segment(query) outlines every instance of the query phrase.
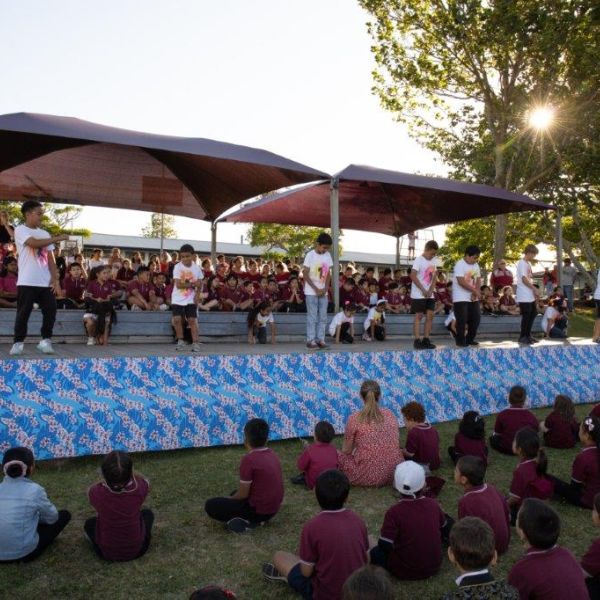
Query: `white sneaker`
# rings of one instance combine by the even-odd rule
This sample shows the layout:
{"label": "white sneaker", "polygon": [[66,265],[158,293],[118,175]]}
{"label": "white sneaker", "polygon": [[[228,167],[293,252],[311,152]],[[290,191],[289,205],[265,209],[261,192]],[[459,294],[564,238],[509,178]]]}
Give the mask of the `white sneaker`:
{"label": "white sneaker", "polygon": [[201,352],[202,350],[202,343],[200,342],[197,342],[193,343],[191,348],[192,352]]}
{"label": "white sneaker", "polygon": [[131,311],[141,311],[141,308],[137,305],[132,305],[131,307]]}
{"label": "white sneaker", "polygon": [[9,353],[11,356],[15,356],[20,355],[24,352],[24,343],[22,342],[15,342],[12,347]]}
{"label": "white sneaker", "polygon": [[34,303],[33,305],[33,309],[36,310],[38,310],[40,308],[38,303]]}
{"label": "white sneaker", "polygon": [[88,337],[87,342],[87,346],[92,346],[96,345],[96,341],[94,337]]}
{"label": "white sneaker", "polygon": [[187,344],[183,339],[179,339],[181,340],[178,340],[175,348],[177,352],[178,351],[184,350],[187,348]]}
{"label": "white sneaker", "polygon": [[54,354],[54,350],[50,339],[44,339],[40,341],[40,342],[37,346],[37,350],[45,354]]}
{"label": "white sneaker", "polygon": [[368,342],[372,342],[372,338],[367,333],[363,333],[362,338],[362,340]]}

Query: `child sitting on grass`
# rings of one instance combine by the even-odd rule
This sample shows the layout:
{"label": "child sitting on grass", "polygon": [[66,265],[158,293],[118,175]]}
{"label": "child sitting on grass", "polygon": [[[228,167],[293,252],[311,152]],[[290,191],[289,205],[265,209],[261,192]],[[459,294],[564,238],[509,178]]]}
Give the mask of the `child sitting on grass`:
{"label": "child sitting on grass", "polygon": [[573,448],[579,438],[579,424],[575,417],[575,408],[572,400],[567,396],[560,394],[555,397],[553,410],[540,425],[540,429],[544,435],[544,443],[547,447],[559,449],[564,449]]}
{"label": "child sitting on grass", "polygon": [[448,448],[448,453],[454,464],[456,464],[458,459],[464,456],[475,456],[481,458],[485,465],[487,465],[488,448],[485,439],[485,421],[477,411],[467,411],[463,416],[459,424],[459,431],[455,434],[454,445]]}
{"label": "child sitting on grass", "polygon": [[547,600],[584,599],[588,597],[583,571],[570,551],[557,545],[560,532],[560,518],[551,506],[539,499],[531,498],[525,500],[518,514],[517,525],[517,533],[527,548],[525,554],[513,566],[508,577],[508,583],[517,589],[521,599],[540,599]]}
{"label": "child sitting on grass", "polygon": [[342,600],[394,600],[394,594],[391,582],[387,573],[384,569],[370,565],[366,565],[353,573],[346,581],[342,590]]}
{"label": "child sitting on grass", "polygon": [[277,551],[273,558],[273,563],[265,563],[262,569],[263,575],[267,580],[287,582],[290,587],[304,597],[316,600],[341,600],[343,584],[352,573],[366,564],[369,545],[366,525],[359,516],[349,509],[344,508],[350,489],[349,479],[338,470],[329,470],[322,473],[317,479],[315,490],[317,500],[322,510],[317,516],[305,523],[302,530],[298,555],[287,552]]}
{"label": "child sitting on grass", "polygon": [[328,421],[319,421],[315,427],[314,432],[314,444],[308,445],[298,459],[297,464],[298,469],[302,471],[298,476],[291,478],[292,484],[306,485],[307,488],[313,489],[319,475],[324,471],[338,468],[338,452],[334,445],[331,443],[335,435],[334,427]]}
{"label": "child sitting on grass", "polygon": [[[585,580],[591,600],[596,600],[600,599],[600,538],[597,538],[589,547],[581,560],[581,567],[586,578]],[[600,527],[600,494],[596,494],[593,501],[592,522],[595,527]]]}
{"label": "child sitting on grass", "polygon": [[283,479],[280,461],[276,453],[266,446],[270,428],[264,419],[254,418],[247,422],[244,428],[244,444],[249,452],[241,459],[239,489],[230,497],[218,497],[207,500],[204,508],[210,518],[226,523],[229,530],[240,534],[269,521],[279,510],[284,497]]}
{"label": "child sitting on grass", "polygon": [[509,508],[506,500],[494,486],[485,482],[486,465],[481,458],[473,456],[463,456],[458,460],[455,470],[454,478],[456,483],[463,487],[464,492],[458,503],[458,518],[471,517],[478,517],[487,523],[491,528],[494,534],[496,551],[500,555],[507,551],[510,540],[510,517]]}
{"label": "child sitting on grass", "polygon": [[406,461],[397,466],[394,478],[394,487],[401,495],[400,500],[386,512],[377,545],[370,550],[370,562],[375,565],[383,566],[397,578],[411,580],[425,579],[434,575],[439,571],[442,561],[442,539],[448,536],[452,521],[442,510],[436,500],[423,496],[421,492],[425,486],[425,471],[422,466],[413,461]]}
{"label": "child sitting on grass", "polygon": [[72,518],[67,510],[58,510],[50,501],[44,489],[30,479],[35,467],[34,455],[30,449],[23,447],[9,448],[4,454],[2,464],[4,478],[0,486],[0,563],[21,561],[28,562],[38,558],[62,531]]}
{"label": "child sitting on grass", "polygon": [[103,481],[95,484],[88,491],[89,502],[95,509],[98,515],[87,520],[84,525],[85,534],[92,544],[94,550],[99,557],[111,561],[129,561],[140,557],[145,554],[149,547],[154,516],[151,510],[142,508],[149,491],[149,482],[140,475],[133,472],[133,463],[128,453],[120,451],[112,451],[104,457],[101,467]]}
{"label": "child sitting on grass", "polygon": [[497,415],[494,428],[494,432],[490,438],[490,446],[499,452],[509,455],[513,455],[513,441],[517,431],[525,427],[529,427],[537,431],[539,426],[538,421],[534,414],[524,407],[526,400],[526,390],[521,386],[514,386],[510,389],[509,396],[509,400],[510,408],[503,410]]}
{"label": "child sitting on grass", "polygon": [[439,469],[440,465],[439,435],[436,429],[426,422],[426,417],[424,407],[416,401],[412,401],[405,405],[401,410],[407,431],[406,447],[403,451],[405,457],[422,465],[426,470],[431,471]]}
{"label": "child sitting on grass", "polygon": [[456,580],[459,589],[443,596],[442,600],[470,600],[474,598],[487,599],[519,600],[519,594],[517,590],[504,581],[496,581],[488,569],[497,563],[497,554],[494,543],[494,533],[487,523],[476,517],[466,517],[455,523],[450,533],[450,545],[448,549],[448,556],[450,561],[459,571],[460,575]]}

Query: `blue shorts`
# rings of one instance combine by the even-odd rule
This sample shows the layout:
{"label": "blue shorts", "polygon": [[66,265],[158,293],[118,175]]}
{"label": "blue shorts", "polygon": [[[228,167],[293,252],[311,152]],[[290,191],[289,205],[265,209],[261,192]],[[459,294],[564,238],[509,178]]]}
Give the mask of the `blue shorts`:
{"label": "blue shorts", "polygon": [[301,571],[300,563],[297,563],[288,574],[288,584],[292,589],[300,594],[304,600],[312,600],[313,595],[311,578],[305,577]]}

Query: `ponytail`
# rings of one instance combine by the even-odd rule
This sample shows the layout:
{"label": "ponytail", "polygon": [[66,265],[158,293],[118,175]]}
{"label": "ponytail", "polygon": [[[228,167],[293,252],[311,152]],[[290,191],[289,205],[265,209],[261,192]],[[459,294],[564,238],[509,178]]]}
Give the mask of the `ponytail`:
{"label": "ponytail", "polygon": [[538,451],[536,461],[537,465],[536,466],[536,471],[537,475],[541,477],[545,477],[547,473],[548,463],[547,456],[544,449],[540,448]]}
{"label": "ponytail", "polygon": [[383,415],[378,405],[378,402],[381,396],[381,390],[379,384],[372,380],[366,380],[361,386],[360,395],[364,402],[364,407],[360,412],[358,418],[359,422],[374,423],[381,423],[383,420]]}

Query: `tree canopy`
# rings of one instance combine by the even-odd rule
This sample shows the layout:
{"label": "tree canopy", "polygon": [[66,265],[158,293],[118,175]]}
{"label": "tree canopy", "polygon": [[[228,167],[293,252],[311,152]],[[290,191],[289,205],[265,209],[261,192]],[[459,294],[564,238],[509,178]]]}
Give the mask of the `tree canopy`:
{"label": "tree canopy", "polygon": [[177,237],[177,232],[175,228],[175,217],[169,214],[157,213],[151,213],[149,224],[142,228],[142,236],[148,238],[168,238],[172,239]]}
{"label": "tree canopy", "polygon": [[[89,237],[91,233],[88,229],[82,228],[76,228],[72,226],[82,212],[82,207],[67,205],[61,205],[49,203],[44,203],[44,216],[42,222],[42,228],[50,232],[51,235],[58,235],[64,233],[75,236]],[[0,202],[0,210],[8,211],[10,223],[17,224],[23,222],[23,217],[21,213],[20,204],[12,202]]]}

